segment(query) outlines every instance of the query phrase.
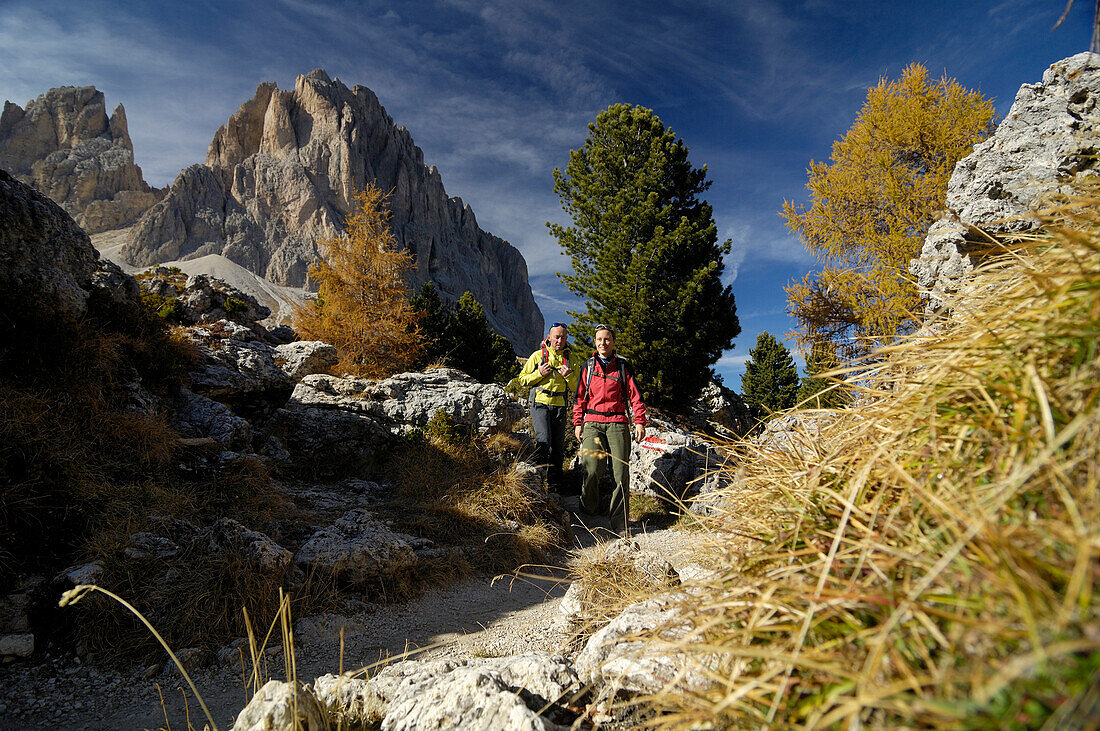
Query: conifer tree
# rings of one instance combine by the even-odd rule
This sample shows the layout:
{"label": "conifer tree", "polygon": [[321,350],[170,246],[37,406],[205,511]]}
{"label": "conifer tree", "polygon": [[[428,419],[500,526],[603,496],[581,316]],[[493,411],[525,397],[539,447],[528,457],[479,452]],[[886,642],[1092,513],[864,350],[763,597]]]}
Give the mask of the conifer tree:
{"label": "conifer tree", "polygon": [[833,146],[829,164],[810,161],[809,176],[810,206],[806,207],[785,200],[782,211],[788,226],[822,262],[821,270],[786,288],[790,312],[800,321],[799,340],[805,345],[827,339],[841,346],[846,356],[855,356],[912,328],[920,305],[915,283],[907,273],[909,261],[918,255],[927,230],[945,204],[947,183],[956,163],[993,131],[993,102],[950,79],[931,80],[925,67],[912,63],[895,82],[884,78],[871,90],[853,125]]}
{"label": "conifer tree", "polygon": [[837,377],[823,378],[820,374],[839,368],[840,364],[835,345],[825,341],[813,344],[806,361],[806,374],[802,379],[795,401],[803,408],[844,408],[851,402],[851,393],[840,381]]}
{"label": "conifer tree", "polygon": [[515,352],[509,341],[492,330],[484,313],[483,307],[470,292],[465,292],[452,309],[443,302],[433,283],[427,282],[412,300],[412,305],[420,314],[420,324],[425,347],[418,362],[419,368],[438,361],[463,371],[484,383],[507,383],[520,370]]}
{"label": "conifer tree", "polygon": [[417,325],[420,329],[421,335],[422,349],[415,365],[418,370],[430,365],[447,363],[453,344],[450,332],[452,317],[452,309],[441,298],[434,282],[429,281],[424,283],[418,293],[411,298],[411,306],[419,315]]}
{"label": "conifer tree", "polygon": [[742,397],[754,410],[760,416],[791,408],[796,402],[796,394],[799,388],[799,379],[796,366],[789,350],[771,334],[765,331],[758,336],[755,347],[750,350],[745,372],[742,376]]}
{"label": "conifer tree", "polygon": [[406,276],[414,266],[410,253],[396,248],[396,241],[389,224],[388,195],[370,185],[355,197],[359,206],[347,220],[345,232],[321,243],[322,258],[310,267],[309,278],[319,286],[316,299],[296,309],[294,326],[303,337],[324,341],[336,346],[340,358],[337,368],[343,372],[373,378],[380,378],[410,369],[421,349],[416,313],[410,305]]}
{"label": "conifer tree", "polygon": [[566,287],[587,300],[584,312],[570,312],[583,334],[599,323],[615,327],[620,352],[631,360],[647,401],[674,407],[696,397],[713,373],[712,367],[740,331],[732,288],[722,285],[723,256],[730,251],[731,241],[719,242],[711,206],[699,197],[710,187],[705,167],[695,169],[688,160],[688,150],[650,109],[619,103],[598,114],[581,149],[573,150],[565,170],[554,169],[555,190],[574,225],[547,224],[572,263],[572,274],[558,274]]}
{"label": "conifer tree", "polygon": [[482,306],[470,292],[465,292],[459,299],[454,308],[452,334],[456,344],[452,356],[455,366],[480,381],[488,383],[495,382],[504,384],[517,374],[519,367],[514,350],[509,341],[492,330],[489,325]]}

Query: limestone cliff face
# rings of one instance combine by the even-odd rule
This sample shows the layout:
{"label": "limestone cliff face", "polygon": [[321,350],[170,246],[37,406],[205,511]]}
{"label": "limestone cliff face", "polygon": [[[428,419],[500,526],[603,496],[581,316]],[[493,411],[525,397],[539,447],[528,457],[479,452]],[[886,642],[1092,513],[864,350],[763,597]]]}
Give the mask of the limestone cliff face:
{"label": "limestone cliff face", "polygon": [[108,118],[103,94],[92,87],[63,87],[54,89],[27,103],[26,109],[6,101],[0,120],[0,166],[18,179],[36,187],[64,208],[86,231],[93,233],[119,227],[134,220],[158,200],[161,194],[146,184],[139,167],[135,165],[125,112],[120,103]]}
{"label": "limestone cliff face", "polygon": [[220,254],[277,284],[304,286],[309,265],[319,257],[317,243],[339,232],[354,203],[354,194],[368,183],[392,191],[393,229],[398,241],[416,257],[415,286],[430,280],[452,301],[468,290],[483,304],[490,323],[522,352],[538,342],[544,325],[529,285],[525,260],[511,244],[479,228],[472,210],[459,199],[447,197],[437,168],[427,166],[407,130],[394,124],[372,91],[359,85],[351,89],[319,69],[297,78],[294,91],[279,90],[274,83],[263,83],[215,135],[204,163],[182,170],[164,199],[140,218],[122,255],[135,266]]}

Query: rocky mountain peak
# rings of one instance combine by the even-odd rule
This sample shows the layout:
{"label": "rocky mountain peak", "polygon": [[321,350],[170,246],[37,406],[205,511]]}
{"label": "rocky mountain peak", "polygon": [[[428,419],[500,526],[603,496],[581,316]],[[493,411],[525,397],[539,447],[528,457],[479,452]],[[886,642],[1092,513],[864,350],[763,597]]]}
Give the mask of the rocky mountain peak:
{"label": "rocky mountain peak", "polygon": [[120,103],[108,117],[103,93],[91,86],[79,87],[68,86],[53,89],[26,104],[26,109],[7,101],[0,119],[0,166],[18,179],[39,189],[59,204],[86,230],[93,233],[118,227],[134,220],[159,199],[159,193],[145,183],[140,168],[134,164],[133,149],[124,108]]}
{"label": "rocky mountain peak", "polygon": [[507,242],[479,228],[472,211],[460,199],[448,197],[437,169],[424,165],[423,154],[405,128],[396,125],[370,89],[362,86],[348,87],[319,68],[297,77],[293,90],[282,90],[274,83],[264,82],[213,136],[205,162],[182,171],[163,200],[147,212],[135,226],[122,256],[138,267],[217,253],[279,285],[306,286],[308,266],[319,257],[318,243],[339,233],[354,204],[354,195],[369,183],[391,192],[392,228],[401,246],[412,252],[417,264],[413,286],[432,280],[445,298],[455,300],[468,290],[481,302],[492,326],[522,351],[534,346],[541,335],[543,319],[534,301],[523,256]]}

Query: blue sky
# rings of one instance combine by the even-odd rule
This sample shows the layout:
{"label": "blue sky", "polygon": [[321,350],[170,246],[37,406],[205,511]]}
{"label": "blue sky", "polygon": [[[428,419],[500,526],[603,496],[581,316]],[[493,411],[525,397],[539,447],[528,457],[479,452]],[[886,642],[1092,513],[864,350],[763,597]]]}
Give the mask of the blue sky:
{"label": "blue sky", "polygon": [[439,167],[447,192],[471,204],[482,227],[511,241],[526,257],[536,298],[549,323],[580,307],[554,274],[570,265],[546,230],[546,220],[563,221],[551,170],[564,166],[598,112],[616,101],[648,106],[687,143],[694,165],[706,164],[713,184],[708,194],[723,239],[733,239],[725,276],[734,288],[743,333],[717,366],[729,386],[739,389],[744,360],[763,329],[784,337],[794,325],[785,312],[784,284],[801,277],[814,263],[776,215],[784,198],[803,202],[809,160],[828,159],[831,144],[849,128],[870,87],[883,75],[895,79],[910,62],[919,62],[993,98],[999,115],[1005,115],[1020,84],[1038,82],[1047,65],[1089,47],[1094,3],[1077,0],[1061,28],[1050,30],[1065,7],[1064,0],[917,2],[706,0],[690,2],[603,2],[599,0],[420,0],[390,3],[310,0],[157,2],[0,0],[0,98],[21,104],[56,85],[94,85],[105,93],[109,108],[121,102],[127,110],[137,161],[151,184],[165,186],[183,166],[202,161],[214,132],[263,80],[290,89],[296,76],[320,66],[347,84],[371,87],[397,123],[408,128],[429,163]]}

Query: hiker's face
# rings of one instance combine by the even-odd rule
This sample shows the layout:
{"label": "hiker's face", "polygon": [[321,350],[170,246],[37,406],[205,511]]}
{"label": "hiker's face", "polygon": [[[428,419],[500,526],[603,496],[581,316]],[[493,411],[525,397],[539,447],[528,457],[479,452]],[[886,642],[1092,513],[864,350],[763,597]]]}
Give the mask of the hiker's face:
{"label": "hiker's face", "polygon": [[595,344],[597,353],[602,357],[607,358],[615,351],[615,337],[609,330],[598,330],[595,334]]}
{"label": "hiker's face", "polygon": [[556,350],[560,350],[565,345],[566,339],[566,328],[563,326],[558,326],[550,329],[548,337],[549,345]]}

